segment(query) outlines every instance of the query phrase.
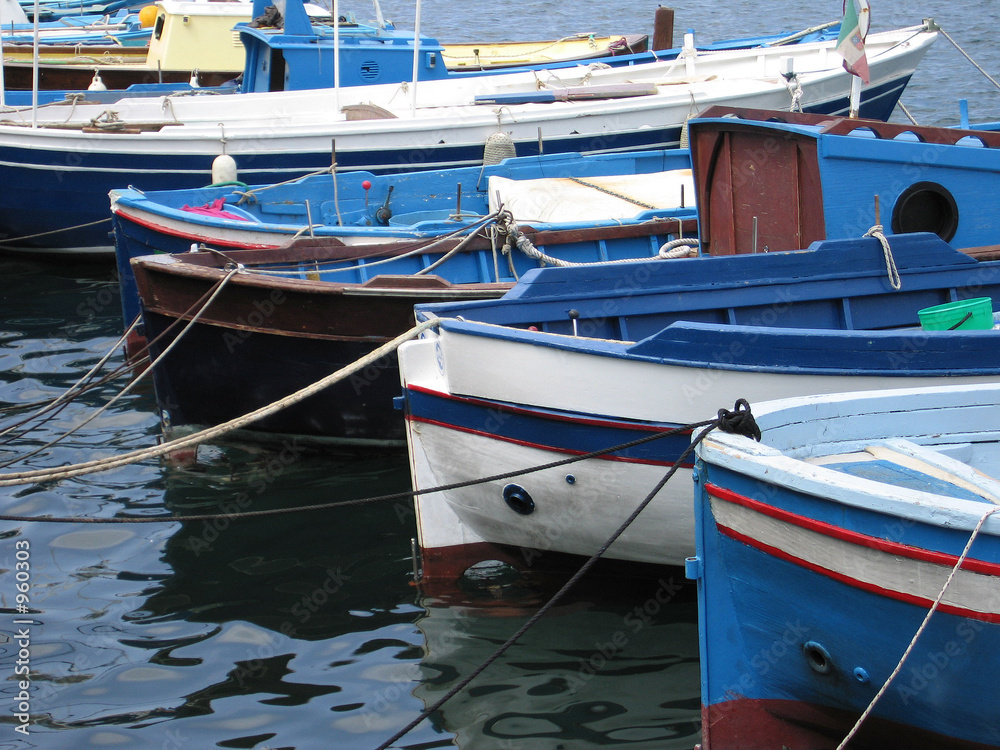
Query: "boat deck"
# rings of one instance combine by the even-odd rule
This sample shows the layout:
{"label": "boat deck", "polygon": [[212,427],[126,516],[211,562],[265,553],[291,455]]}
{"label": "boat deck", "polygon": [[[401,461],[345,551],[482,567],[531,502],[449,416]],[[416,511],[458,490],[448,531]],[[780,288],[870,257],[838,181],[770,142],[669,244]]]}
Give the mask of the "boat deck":
{"label": "boat deck", "polygon": [[[804,459],[809,463],[856,477],[894,486],[938,494],[953,498],[1000,505],[1000,484],[992,477],[981,475],[981,481],[973,481],[954,473],[954,464],[969,465],[949,454],[970,453],[973,447],[971,443],[947,446],[937,450],[905,440],[889,440],[872,443],[860,450]],[[991,491],[990,484],[996,484],[995,490]]]}

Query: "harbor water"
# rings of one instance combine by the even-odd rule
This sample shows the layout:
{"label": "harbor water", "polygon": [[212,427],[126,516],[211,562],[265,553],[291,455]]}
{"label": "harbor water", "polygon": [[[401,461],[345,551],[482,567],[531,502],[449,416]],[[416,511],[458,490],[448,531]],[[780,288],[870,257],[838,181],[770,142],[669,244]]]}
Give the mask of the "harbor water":
{"label": "harbor water", "polygon": [[[0,749],[177,748],[377,748],[478,666],[550,597],[573,569],[529,579],[485,578],[448,591],[422,589],[413,584],[413,505],[404,497],[360,504],[347,501],[406,492],[410,486],[404,450],[315,452],[290,440],[281,445],[203,445],[191,461],[152,459],[90,475],[0,487],[0,514],[36,517],[192,516],[346,502],[344,507],[258,518],[104,525],[0,520]],[[488,749],[691,748],[700,740],[696,595],[679,570],[607,565],[595,570],[500,659],[392,747]],[[19,427],[12,406],[51,401],[71,386],[113,348],[123,329],[117,287],[111,266],[0,258],[0,474],[77,463],[156,444],[161,430],[150,385],[142,380],[104,409],[132,380],[123,372],[37,422]],[[420,31],[444,41],[558,38],[579,32],[651,33],[656,3],[620,0],[580,6],[542,2],[485,3],[424,0]],[[959,99],[968,99],[971,121],[996,121],[1000,92],[942,37],[922,63],[902,99],[921,124],[957,124]],[[842,2],[770,4],[747,0],[676,2],[676,39],[689,27],[703,40],[798,30],[840,17]],[[992,39],[993,2],[950,3],[873,0],[873,30],[913,25],[930,16],[991,75],[1000,75],[1000,51]],[[402,28],[413,28],[414,6],[394,0],[381,3],[384,15]],[[372,17],[368,5],[354,9],[360,20]],[[123,364],[118,351],[104,369]]]}

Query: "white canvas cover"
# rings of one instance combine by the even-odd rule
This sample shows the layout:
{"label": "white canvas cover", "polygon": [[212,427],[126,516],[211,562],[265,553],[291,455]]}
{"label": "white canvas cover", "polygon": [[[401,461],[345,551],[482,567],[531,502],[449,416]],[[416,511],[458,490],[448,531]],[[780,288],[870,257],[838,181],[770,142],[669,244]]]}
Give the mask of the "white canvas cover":
{"label": "white canvas cover", "polygon": [[578,178],[545,178],[529,180],[515,180],[494,176],[488,182],[490,212],[496,211],[501,201],[518,222],[583,222],[632,218],[652,208],[676,208],[682,205],[682,188],[684,207],[694,207],[695,193],[692,172],[689,168],[655,173],[601,176]]}

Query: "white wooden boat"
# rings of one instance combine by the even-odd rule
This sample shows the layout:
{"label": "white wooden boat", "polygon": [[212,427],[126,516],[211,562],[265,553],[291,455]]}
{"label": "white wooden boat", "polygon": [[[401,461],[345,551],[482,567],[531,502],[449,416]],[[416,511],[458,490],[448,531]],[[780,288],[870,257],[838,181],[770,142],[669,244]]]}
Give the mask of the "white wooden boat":
{"label": "white wooden boat", "polygon": [[[590,556],[601,546],[678,460],[690,437],[681,433],[566,465],[480,483],[473,481],[610,448],[710,418],[740,397],[753,402],[781,395],[800,395],[951,382],[992,382],[1000,373],[997,330],[922,331],[917,322],[920,308],[974,296],[992,297],[994,309],[1000,309],[1000,262],[978,262],[928,233],[894,235],[890,241],[902,286],[893,290],[881,245],[875,238],[824,241],[804,251],[696,258],[589,268],[553,268],[530,271],[506,297],[493,301],[417,306],[417,319],[441,318],[435,332],[400,347],[398,357],[404,388],[413,484],[420,489],[470,482],[444,492],[425,492],[416,499],[419,539],[426,576],[455,576],[471,563],[495,557],[523,568],[539,550]],[[611,558],[680,566],[695,547],[689,464],[685,465],[606,554]]]}
{"label": "white wooden boat", "polygon": [[[221,97],[166,97],[118,102],[114,105],[68,105],[7,113],[0,128],[0,179],[19,188],[0,194],[0,229],[4,248],[56,252],[112,252],[107,236],[107,192],[128,182],[141,189],[171,189],[208,184],[213,160],[223,153],[235,159],[240,180],[254,185],[275,182],[328,168],[334,158],[339,167],[384,172],[478,164],[489,139],[505,133],[519,155],[573,151],[596,153],[677,146],[683,122],[700,108],[720,102],[786,110],[798,104],[808,110],[827,113],[847,111],[851,82],[831,41],[789,47],[704,53],[672,61],[609,69],[581,65],[572,71],[516,73],[479,78],[316,91],[248,94],[232,100]],[[872,80],[862,93],[862,114],[886,120],[920,59],[938,35],[932,22],[920,26],[869,35],[867,45]],[[540,92],[554,101],[510,104],[515,98],[537,99]]]}

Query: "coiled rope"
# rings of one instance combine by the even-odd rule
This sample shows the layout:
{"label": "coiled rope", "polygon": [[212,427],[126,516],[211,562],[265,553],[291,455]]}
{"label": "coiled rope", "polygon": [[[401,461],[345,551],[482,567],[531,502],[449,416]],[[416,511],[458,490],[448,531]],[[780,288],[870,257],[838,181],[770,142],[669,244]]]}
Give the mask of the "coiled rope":
{"label": "coiled rope", "polygon": [[695,238],[685,238],[681,237],[664,243],[659,249],[657,257],[661,259],[671,259],[691,257],[697,256],[700,245],[700,241]]}
{"label": "coiled rope", "polygon": [[[558,267],[597,266],[630,263],[639,260],[647,260],[652,258],[629,258],[601,261],[573,262],[551,256],[539,250],[520,230],[517,224],[508,214],[498,219],[497,223],[501,230],[506,233],[506,239],[502,249],[504,254],[509,256],[512,248],[516,248],[530,258]],[[678,246],[673,243],[697,247],[698,241],[692,238],[680,238],[664,245],[656,257],[664,259],[684,256],[673,256],[661,254],[668,244],[667,252]]]}

